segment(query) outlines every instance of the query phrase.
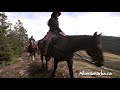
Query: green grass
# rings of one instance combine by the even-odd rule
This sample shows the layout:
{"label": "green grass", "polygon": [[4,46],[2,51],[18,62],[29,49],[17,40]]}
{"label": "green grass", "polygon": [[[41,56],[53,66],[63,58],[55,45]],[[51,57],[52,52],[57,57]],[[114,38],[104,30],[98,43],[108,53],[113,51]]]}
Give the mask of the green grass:
{"label": "green grass", "polygon": [[3,66],[11,65],[16,63],[16,60],[18,56],[13,56],[15,57],[11,57],[13,58],[9,61],[2,61],[2,64],[1,62],[0,67],[5,67]]}

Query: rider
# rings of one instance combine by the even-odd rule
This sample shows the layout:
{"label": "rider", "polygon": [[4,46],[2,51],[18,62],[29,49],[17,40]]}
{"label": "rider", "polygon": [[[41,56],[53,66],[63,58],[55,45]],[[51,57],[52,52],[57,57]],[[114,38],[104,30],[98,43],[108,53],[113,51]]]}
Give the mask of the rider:
{"label": "rider", "polygon": [[53,12],[51,15],[51,17],[48,21],[48,26],[50,30],[49,30],[47,34],[44,38],[43,40],[47,41],[44,49],[44,55],[48,55],[47,54],[48,47],[51,42],[52,37],[54,37],[54,34],[58,35],[56,34],[60,34],[64,36],[65,36],[65,34],[59,27],[58,17],[62,14],[59,12]]}
{"label": "rider", "polygon": [[29,37],[29,43],[30,43],[32,39],[35,43],[35,39],[33,38],[33,34],[30,39]]}
{"label": "rider", "polygon": [[33,47],[37,48],[36,47],[35,39],[33,38],[33,34],[29,39],[28,50],[29,52],[29,49],[31,41],[33,41],[34,45]]}

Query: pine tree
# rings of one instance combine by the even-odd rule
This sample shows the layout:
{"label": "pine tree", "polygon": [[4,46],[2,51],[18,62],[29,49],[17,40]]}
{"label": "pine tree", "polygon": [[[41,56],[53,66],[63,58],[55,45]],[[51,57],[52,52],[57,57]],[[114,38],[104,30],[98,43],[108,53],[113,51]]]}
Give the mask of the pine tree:
{"label": "pine tree", "polygon": [[8,42],[8,37],[7,37],[9,25],[7,21],[7,15],[6,17],[5,13],[1,12],[3,13],[0,13],[0,61],[8,61],[12,60],[13,55],[13,51],[10,46]]}
{"label": "pine tree", "polygon": [[5,30],[0,28],[0,61],[7,61],[12,60],[12,54],[13,56],[12,52],[13,54],[12,50],[9,45],[7,41],[7,39],[3,32]]}
{"label": "pine tree", "polygon": [[7,61],[12,60],[13,55],[16,56],[14,55],[19,55],[23,49],[27,44],[28,40],[28,34],[26,34],[27,32],[23,25],[23,24],[19,19],[14,26],[14,28],[12,28],[13,25],[12,24],[9,20],[8,22],[7,15],[6,17],[5,13],[1,12],[3,13],[0,13],[0,61]]}
{"label": "pine tree", "polygon": [[28,40],[28,35],[26,34],[27,32],[23,25],[23,24],[19,19],[17,23],[16,21],[16,26],[15,24],[14,28],[17,34],[16,39],[17,37],[18,43],[20,45],[18,45],[20,49],[19,48],[20,53],[27,44]]}

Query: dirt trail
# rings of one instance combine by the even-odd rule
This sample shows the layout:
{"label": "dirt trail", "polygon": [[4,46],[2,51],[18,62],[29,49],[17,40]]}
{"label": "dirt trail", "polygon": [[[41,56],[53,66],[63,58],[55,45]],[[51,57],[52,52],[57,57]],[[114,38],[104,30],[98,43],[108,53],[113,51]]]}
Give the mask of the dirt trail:
{"label": "dirt trail", "polygon": [[[49,69],[48,70],[42,69],[41,61],[39,56],[36,57],[35,61],[33,61],[29,60],[29,58],[25,52],[22,56],[22,57],[17,58],[16,63],[5,67],[1,67],[0,70],[0,78],[49,78],[51,77],[52,69],[52,61],[53,60],[49,61],[48,65]],[[98,67],[97,67],[94,65],[79,59],[74,59],[73,64],[73,69],[75,78],[116,78],[120,77],[120,73],[118,73],[102,69]],[[56,73],[56,78],[70,78],[68,69],[67,64],[66,62],[60,62],[58,65],[58,67]],[[110,72],[113,74],[111,75],[83,75],[80,73],[85,72],[82,74],[89,72],[87,73],[91,72],[95,73],[96,72],[100,73],[101,71],[106,73]]]}

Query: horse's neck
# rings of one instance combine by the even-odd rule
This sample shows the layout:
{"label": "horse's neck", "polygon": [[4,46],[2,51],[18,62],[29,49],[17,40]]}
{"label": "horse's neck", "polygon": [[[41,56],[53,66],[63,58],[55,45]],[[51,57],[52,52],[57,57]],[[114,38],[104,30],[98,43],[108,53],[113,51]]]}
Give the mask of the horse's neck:
{"label": "horse's neck", "polygon": [[90,42],[90,37],[85,38],[87,37],[75,36],[66,36],[60,39],[58,39],[59,41],[58,42],[60,43],[56,44],[59,46],[55,46],[58,48],[64,51],[69,53],[70,52],[74,52],[78,51],[82,49],[84,49],[88,47],[88,43]]}

